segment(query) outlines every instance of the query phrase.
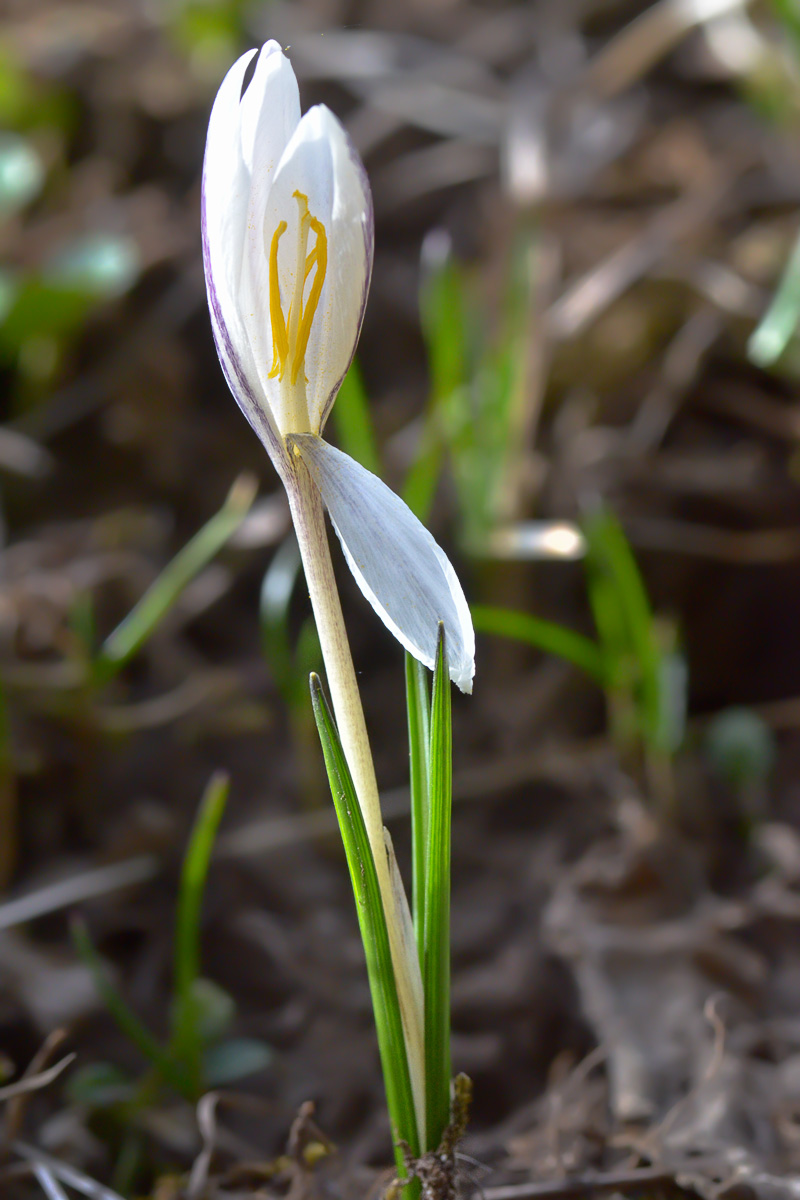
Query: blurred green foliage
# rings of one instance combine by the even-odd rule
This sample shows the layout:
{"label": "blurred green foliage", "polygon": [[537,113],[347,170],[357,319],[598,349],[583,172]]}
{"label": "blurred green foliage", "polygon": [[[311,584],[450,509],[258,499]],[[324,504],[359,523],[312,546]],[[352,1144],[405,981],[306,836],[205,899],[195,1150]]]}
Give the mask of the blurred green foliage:
{"label": "blurred green foliage", "polygon": [[654,614],[632,549],[617,518],[608,507],[598,507],[583,520],[587,549],[585,562],[587,593],[597,632],[596,642],[560,625],[528,614],[495,607],[473,606],[473,614],[476,630],[523,642],[578,666],[605,691],[610,734],[624,764],[635,771],[642,769],[650,795],[656,803],[668,809],[672,800],[671,762],[685,740],[688,699],[688,670],[673,626]]}
{"label": "blurred green foliage", "polygon": [[410,507],[424,520],[430,510],[446,456],[449,461],[457,494],[462,543],[472,553],[483,554],[491,531],[514,514],[517,506],[525,428],[530,414],[528,381],[532,313],[536,292],[536,232],[521,228],[509,254],[505,284],[496,321],[491,319],[490,311],[466,269],[453,257],[447,236],[439,233],[429,236],[423,256],[423,280],[420,299],[421,324],[427,348],[431,387],[417,457],[409,472],[403,494]]}
{"label": "blurred green foliage", "polygon": [[195,1103],[207,1089],[235,1081],[265,1068],[272,1060],[271,1048],[257,1039],[228,1036],[236,1016],[236,1002],[221,987],[200,975],[200,940],[202,903],[214,844],[229,792],[229,778],[219,773],[210,780],[200,804],[183,861],[175,921],[173,993],[169,1009],[169,1035],[165,1043],[147,1028],[117,989],[83,922],[73,923],[73,939],[76,950],[92,974],[100,996],[113,1019],[149,1065],[146,1073],[136,1079],[110,1063],[88,1063],[72,1075],[68,1087],[70,1098],[92,1113],[104,1115],[107,1124],[116,1127],[119,1151],[114,1184],[127,1194],[139,1161],[143,1134],[138,1118],[147,1109],[157,1104],[162,1090],[167,1087]]}

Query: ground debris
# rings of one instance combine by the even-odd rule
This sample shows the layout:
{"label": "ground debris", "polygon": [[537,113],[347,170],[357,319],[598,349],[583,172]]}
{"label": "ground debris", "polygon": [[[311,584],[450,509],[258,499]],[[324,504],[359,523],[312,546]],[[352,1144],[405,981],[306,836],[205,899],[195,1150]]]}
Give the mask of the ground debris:
{"label": "ground debris", "polygon": [[386,1190],[384,1200],[398,1200],[403,1194],[403,1189],[409,1180],[418,1179],[421,1185],[420,1200],[455,1200],[460,1195],[464,1172],[459,1161],[458,1148],[464,1136],[468,1124],[473,1088],[472,1081],[463,1073],[456,1076],[453,1081],[449,1124],[436,1151],[426,1153],[417,1158],[412,1155],[407,1145],[402,1144],[406,1171],[405,1179],[395,1178]]}

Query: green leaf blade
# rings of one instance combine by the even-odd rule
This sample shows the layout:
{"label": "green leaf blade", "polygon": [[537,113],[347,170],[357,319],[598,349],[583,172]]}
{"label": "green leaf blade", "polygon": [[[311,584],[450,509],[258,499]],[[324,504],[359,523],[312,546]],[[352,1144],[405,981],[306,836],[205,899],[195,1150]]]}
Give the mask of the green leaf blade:
{"label": "green leaf blade", "polygon": [[318,676],[312,674],[310,680],[312,702],[356,903],[356,908],[364,949],[389,1112],[392,1126],[396,1161],[400,1175],[405,1176],[405,1167],[399,1141],[405,1142],[416,1157],[420,1152],[413,1096],[399,1001],[397,995],[389,938],[376,870],[363,818],[335,724]]}
{"label": "green leaf blade", "polygon": [[424,958],[425,932],[425,881],[429,816],[430,750],[430,702],[426,668],[406,650],[405,666],[409,748],[412,844],[412,915],[421,968]]}
{"label": "green leaf blade", "polygon": [[376,475],[382,476],[382,466],[367,394],[359,364],[354,360],[340,388],[332,414],[340,448]]}
{"label": "green leaf blade", "polygon": [[217,554],[240,526],[255,499],[257,484],[252,477],[243,474],[234,484],[223,506],[173,558],[134,607],[105,641],[93,665],[94,681],[103,685],[113,679],[141,648],[174,605],[188,585]]}
{"label": "green leaf blade", "polygon": [[73,943],[79,956],[91,973],[99,996],[122,1032],[136,1047],[145,1059],[155,1067],[163,1079],[183,1095],[193,1098],[191,1084],[182,1068],[160,1044],[128,1005],[110,979],[107,966],[91,940],[85,923],[80,919],[74,919],[70,928]]}
{"label": "green leaf blade", "polygon": [[176,1004],[172,1043],[172,1056],[185,1063],[195,1088],[201,1090],[203,1039],[201,1025],[202,1010],[196,990],[200,969],[200,929],[203,895],[215,839],[230,791],[230,779],[221,771],[212,777],[201,800],[183,863],[178,901],[174,951]]}
{"label": "green leaf blade", "polygon": [[602,687],[606,684],[606,672],[602,653],[596,644],[590,639],[556,623],[526,613],[483,605],[473,605],[471,609],[474,626],[477,632],[500,636],[525,643],[546,653],[552,654],[569,662],[583,671]]}
{"label": "green leaf blade", "polygon": [[425,1002],[425,1053],[427,1150],[437,1150],[449,1122],[451,1065],[450,1044],[450,889],[451,865],[452,773],[451,689],[444,649],[444,628],[440,625],[439,644],[435,666],[431,712],[430,745],[430,803],[427,862],[425,885],[425,945],[423,965],[423,978]]}

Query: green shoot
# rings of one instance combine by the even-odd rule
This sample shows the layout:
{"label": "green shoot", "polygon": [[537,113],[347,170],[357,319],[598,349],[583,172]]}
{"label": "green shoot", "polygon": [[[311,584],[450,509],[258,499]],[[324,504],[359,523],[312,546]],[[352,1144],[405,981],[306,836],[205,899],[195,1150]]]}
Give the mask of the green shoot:
{"label": "green shoot", "polygon": [[421,970],[424,960],[425,932],[424,913],[430,802],[430,699],[426,668],[406,650],[405,659],[410,769],[411,823],[412,833],[412,913]]}
{"label": "green shoot", "polygon": [[800,11],[795,0],[772,0],[772,5],[791,40],[800,60]]}
{"label": "green shoot", "polygon": [[629,544],[617,519],[608,509],[600,509],[585,521],[584,530],[587,541],[587,570],[589,597],[599,634],[613,710],[617,703],[621,723],[616,730],[624,742],[640,734],[653,749],[660,744],[663,724],[662,659],[654,617],[642,578]]}
{"label": "green shoot", "polygon": [[301,793],[309,808],[318,805],[324,790],[318,755],[315,751],[316,733],[308,702],[306,681],[310,672],[318,668],[322,657],[315,623],[311,617],[304,621],[294,642],[290,622],[292,598],[300,575],[300,554],[294,534],[290,534],[276,552],[264,576],[261,590],[259,614],[262,652],[286,707],[294,753],[301,780]]}
{"label": "green shoot", "polygon": [[749,340],[747,350],[749,359],[760,368],[772,367],[786,350],[800,323],[800,237],[798,237],[776,292],[764,315]]}
{"label": "green shoot", "polygon": [[180,1093],[191,1099],[193,1095],[189,1079],[184,1069],[164,1049],[127,1004],[110,979],[107,966],[92,942],[85,924],[81,919],[75,918],[71,925],[73,943],[80,958],[91,972],[97,991],[109,1012],[122,1032],[156,1070],[163,1080]]}
{"label": "green shoot", "polygon": [[129,1126],[131,1112],[150,1098],[154,1087],[166,1084],[193,1103],[208,1087],[230,1082],[263,1068],[271,1059],[270,1047],[254,1039],[225,1037],[236,1013],[233,999],[212,981],[200,977],[200,930],[202,903],[212,851],[229,792],[229,779],[220,772],[212,777],[201,801],[184,860],[177,911],[174,948],[174,995],[171,1007],[171,1036],[166,1047],[146,1028],[111,982],[106,964],[94,946],[82,920],[73,921],[72,934],[77,952],[92,973],[98,993],[123,1034],[136,1046],[153,1070],[136,1085],[114,1068],[104,1064],[88,1064],[76,1080],[83,1091],[83,1101],[100,1109],[122,1103],[122,1123]]}
{"label": "green shoot", "polygon": [[451,857],[452,767],[451,688],[444,650],[444,627],[440,626],[439,643],[434,674],[430,724],[430,806],[427,843],[427,865],[425,882],[423,979],[425,1002],[425,1062],[427,1110],[426,1121],[428,1149],[437,1148],[449,1123],[451,1063],[450,1050],[450,879]]}
{"label": "green shoot", "polygon": [[595,641],[555,623],[527,614],[482,605],[472,606],[473,623],[479,632],[508,637],[564,659],[584,671],[605,693],[611,736],[621,756],[631,764],[643,764],[652,794],[664,804],[671,796],[671,760],[684,739],[687,696],[686,668],[672,627],[654,616],[633,552],[616,517],[608,509],[599,509],[585,521],[587,589],[598,636]]}
{"label": "green shoot", "polygon": [[96,684],[105,684],[115,677],[141,648],[178,600],[181,594],[202,569],[211,561],[240,526],[255,499],[257,483],[251,476],[242,475],[236,481],[222,507],[174,557],[131,611],[105,641],[94,663],[93,673]]}
{"label": "green shoot", "polygon": [[525,231],[514,245],[497,328],[488,336],[483,332],[490,322],[482,304],[476,304],[467,274],[449,253],[449,247],[437,254],[421,293],[421,323],[428,353],[431,390],[417,459],[409,472],[404,491],[406,502],[424,520],[433,501],[446,450],[450,459],[462,523],[462,540],[469,549],[482,554],[492,530],[518,513],[524,451],[536,412],[537,387],[531,373],[537,359],[531,349],[538,290],[538,241],[536,235]]}
{"label": "green shoot", "polygon": [[173,1056],[184,1063],[194,1089],[201,1090],[203,1041],[200,1029],[197,987],[200,971],[200,929],[202,901],[214,843],[230,790],[229,777],[218,772],[211,779],[202,798],[183,862],[177,912],[174,951],[174,984],[176,997],[172,1043]]}
{"label": "green shoot", "polygon": [[467,344],[468,338],[466,295],[462,270],[445,247],[446,252],[432,255],[420,294],[420,313],[422,330],[428,354],[431,388],[418,454],[407,476],[403,490],[403,498],[420,520],[425,521],[430,511],[443,464],[445,444],[441,410],[453,394],[462,388],[468,376]]}
{"label": "green shoot", "polygon": [[602,688],[606,683],[606,672],[603,654],[594,641],[556,623],[528,614],[485,605],[472,605],[471,610],[475,629],[479,632],[496,635],[524,642],[544,652],[561,658],[578,667]]}
{"label": "green shoot", "polygon": [[356,903],[356,908],[364,949],[398,1171],[403,1178],[406,1173],[400,1141],[405,1142],[416,1157],[420,1152],[414,1104],[400,1009],[397,994],[388,933],[374,862],[360,808],[336,727],[318,676],[312,674],[310,680],[312,702]]}
{"label": "green shoot", "polygon": [[366,389],[358,362],[354,360],[340,388],[331,418],[337,433],[339,447],[376,475],[382,476],[382,467]]}

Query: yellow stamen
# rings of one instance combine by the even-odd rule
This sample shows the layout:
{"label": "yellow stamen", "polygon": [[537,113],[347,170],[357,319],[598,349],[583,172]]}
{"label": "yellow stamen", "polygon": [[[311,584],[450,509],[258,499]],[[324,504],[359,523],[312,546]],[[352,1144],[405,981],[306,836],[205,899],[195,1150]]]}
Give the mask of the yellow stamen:
{"label": "yellow stamen", "polygon": [[307,279],[312,265],[316,263],[316,269],[307,303],[301,313],[301,319],[296,342],[291,377],[293,385],[303,364],[313,321],[323,286],[327,268],[327,237],[322,223],[317,219],[309,215],[308,219],[311,229],[317,237],[314,251],[308,256],[305,275]]}
{"label": "yellow stamen", "polygon": [[[291,360],[290,384],[296,385],[304,361],[312,326],[324,283],[327,269],[327,236],[323,224],[309,213],[307,196],[297,191],[293,194],[300,208],[297,253],[297,266],[294,293],[285,319],[281,301],[278,268],[278,248],[280,238],[287,228],[287,223],[281,220],[272,237],[269,262],[269,298],[273,348],[273,362],[269,377],[283,379],[287,363]],[[303,304],[303,292],[313,270],[314,274],[307,302]],[[315,244],[309,254],[305,252],[310,231],[315,234]]]}
{"label": "yellow stamen", "polygon": [[281,221],[273,234],[270,251],[269,273],[270,313],[273,347],[273,363],[269,377],[282,378],[284,367],[288,353],[288,336],[281,305],[278,269],[278,247],[280,238],[287,228],[287,221]]}

